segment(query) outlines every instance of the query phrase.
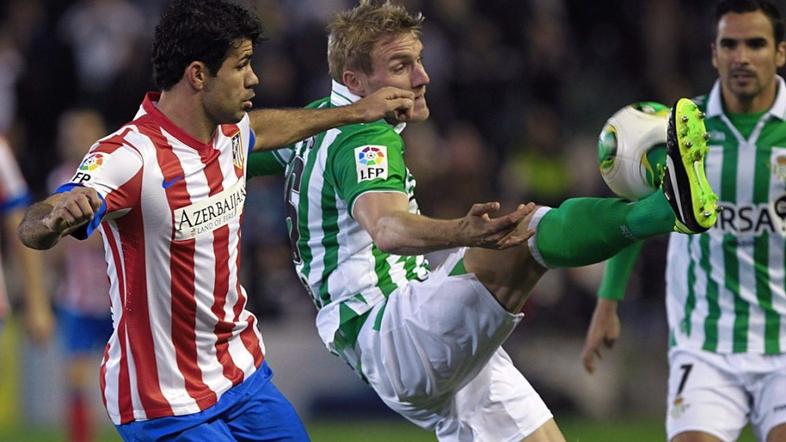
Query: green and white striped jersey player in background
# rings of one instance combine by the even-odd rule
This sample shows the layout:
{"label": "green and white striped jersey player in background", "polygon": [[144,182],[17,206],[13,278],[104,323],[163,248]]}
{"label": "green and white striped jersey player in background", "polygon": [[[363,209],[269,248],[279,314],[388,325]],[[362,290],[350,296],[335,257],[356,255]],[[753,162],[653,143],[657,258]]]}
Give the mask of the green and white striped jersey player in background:
{"label": "green and white striped jersey player in background", "polygon": [[[670,368],[667,425],[668,437],[676,441],[734,441],[749,419],[760,441],[786,441],[786,198],[786,83],[775,72],[786,60],[783,22],[777,8],[770,1],[721,1],[716,10],[717,35],[712,47],[712,61],[720,76],[709,94],[695,100],[706,116],[705,123],[710,136],[709,152],[705,161],[707,179],[720,196],[718,222],[711,230],[696,236],[671,234],[668,252],[666,304],[669,324]],[[583,354],[586,369],[594,371],[594,356],[604,339],[612,343],[618,335],[617,299],[621,299],[641,244],[640,242],[609,261]]]}
{"label": "green and white striped jersey player in background", "polygon": [[[434,430],[441,441],[565,441],[547,407],[500,346],[522,318],[521,310],[532,288],[549,267],[581,266],[609,258],[636,241],[680,229],[686,233],[703,232],[715,223],[715,197],[702,170],[707,147],[700,111],[690,100],[680,100],[672,113],[667,152],[673,163],[662,190],[632,204],[619,198],[575,198],[554,209],[527,204],[497,216],[500,206],[497,202],[474,204],[463,219],[439,220],[420,215],[415,199],[415,181],[405,165],[405,148],[400,133],[404,128],[384,121],[338,127],[296,144],[291,150],[249,156],[249,176],[286,171],[287,217],[295,267],[319,310],[316,324],[327,347],[347,361],[387,405],[420,427]],[[329,28],[328,61],[333,81],[331,95],[309,106],[314,107],[345,106],[387,85],[412,91],[416,97],[408,121],[419,122],[429,117],[425,94],[430,80],[422,61],[421,15],[412,15],[400,6],[362,1],[359,6],[336,15]],[[451,248],[447,260],[431,270],[422,254]]]}

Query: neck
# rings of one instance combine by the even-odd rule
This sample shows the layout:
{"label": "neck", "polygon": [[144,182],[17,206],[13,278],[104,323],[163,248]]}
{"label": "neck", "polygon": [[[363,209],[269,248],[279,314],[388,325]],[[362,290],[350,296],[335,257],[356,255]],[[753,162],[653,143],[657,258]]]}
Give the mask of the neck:
{"label": "neck", "polygon": [[770,109],[774,103],[777,93],[778,83],[775,78],[758,94],[752,97],[740,97],[734,94],[726,88],[722,88],[722,94],[725,107],[727,112],[740,114],[761,113]]}
{"label": "neck", "polygon": [[190,91],[182,91],[179,84],[168,91],[163,91],[156,107],[177,126],[185,132],[204,144],[210,142],[217,125],[210,119],[204,110],[197,94]]}

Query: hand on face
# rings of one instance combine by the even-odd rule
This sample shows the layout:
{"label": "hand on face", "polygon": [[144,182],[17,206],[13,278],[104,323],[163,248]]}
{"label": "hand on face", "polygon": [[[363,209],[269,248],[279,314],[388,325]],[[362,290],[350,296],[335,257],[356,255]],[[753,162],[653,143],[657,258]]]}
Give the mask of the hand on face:
{"label": "hand on face", "polygon": [[85,224],[91,220],[96,212],[102,205],[102,201],[95,189],[84,187],[75,187],[70,191],[62,194],[47,217],[43,221],[44,225],[52,231],[60,233],[71,231]]}
{"label": "hand on face", "polygon": [[378,120],[384,118],[398,123],[408,121],[411,117],[414,104],[415,93],[394,87],[385,87],[378,90],[353,104],[358,108],[365,121],[369,122]]}

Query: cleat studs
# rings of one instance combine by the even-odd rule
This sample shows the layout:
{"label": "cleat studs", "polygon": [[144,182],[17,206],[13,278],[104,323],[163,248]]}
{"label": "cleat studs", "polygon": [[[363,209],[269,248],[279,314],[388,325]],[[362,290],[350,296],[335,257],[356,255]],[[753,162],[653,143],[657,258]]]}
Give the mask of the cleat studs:
{"label": "cleat studs", "polygon": [[705,141],[709,141],[710,137],[709,133],[704,133],[703,137]]}
{"label": "cleat studs", "polygon": [[691,148],[693,145],[694,144],[690,141],[689,141],[685,143],[685,145],[687,148]]}
{"label": "cleat studs", "polygon": [[686,117],[685,115],[681,117],[682,122],[688,122],[689,119],[687,115]]}

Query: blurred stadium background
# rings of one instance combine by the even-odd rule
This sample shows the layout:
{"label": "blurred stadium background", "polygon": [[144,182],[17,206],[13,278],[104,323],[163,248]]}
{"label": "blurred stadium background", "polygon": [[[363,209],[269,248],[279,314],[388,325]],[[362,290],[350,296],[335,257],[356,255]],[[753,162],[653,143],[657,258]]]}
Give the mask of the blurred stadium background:
{"label": "blurred stadium background", "polygon": [[[606,118],[623,105],[644,99],[670,104],[679,97],[707,93],[715,77],[709,58],[712,33],[711,1],[625,0],[395,0],[425,14],[425,62],[432,81],[427,93],[433,116],[428,123],[411,126],[406,132],[409,165],[418,179],[418,197],[424,213],[438,217],[460,217],[473,202],[497,199],[557,204],[566,197],[608,194],[596,169],[596,137]],[[55,139],[59,115],[74,106],[98,109],[113,129],[130,119],[150,84],[149,43],[162,0],[3,0],[0,4],[0,131],[8,134],[25,175],[37,198],[45,196],[47,175],[59,163]],[[663,302],[664,240],[648,243],[622,307],[623,339],[593,377],[583,372],[579,356],[602,266],[551,272],[539,285],[526,310],[527,318],[505,347],[553,410],[570,441],[663,441],[666,368],[666,326]],[[289,262],[279,179],[252,180],[245,217],[244,283],[261,318],[269,362],[276,372],[276,382],[310,425],[314,440],[433,440],[433,436],[410,425],[384,408],[371,391],[323,349],[313,326],[314,308],[295,277]],[[262,80],[254,103],[260,107],[301,106],[329,92],[324,25],[333,12],[352,5],[350,0],[259,0],[240,2],[258,12],[269,40],[256,49],[255,70]],[[0,337],[0,440],[60,440],[64,400],[62,352],[56,339],[46,346],[32,346],[13,320]],[[96,392],[96,419],[108,424]],[[109,426],[100,440],[118,440]],[[13,268],[8,283],[16,294]],[[59,275],[47,274],[50,283]]]}

